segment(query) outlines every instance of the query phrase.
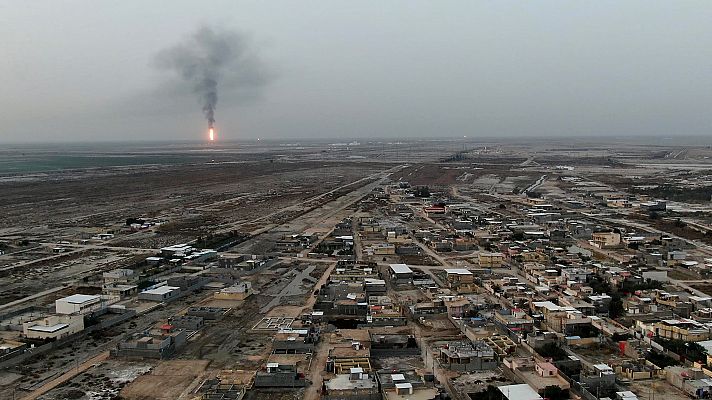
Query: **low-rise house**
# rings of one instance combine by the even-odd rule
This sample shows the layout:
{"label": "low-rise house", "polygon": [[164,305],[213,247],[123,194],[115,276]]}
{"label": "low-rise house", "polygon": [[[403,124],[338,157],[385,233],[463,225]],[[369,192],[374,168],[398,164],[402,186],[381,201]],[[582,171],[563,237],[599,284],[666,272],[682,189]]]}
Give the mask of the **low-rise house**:
{"label": "low-rise house", "polygon": [[279,333],[275,335],[272,345],[272,354],[311,354],[314,350],[314,343],[313,336],[308,335],[302,336],[295,333]]}
{"label": "low-rise house", "polygon": [[138,286],[134,285],[115,283],[108,284],[104,284],[102,288],[102,293],[109,296],[115,296],[122,299],[132,296],[138,293]]}
{"label": "low-rise house", "polygon": [[359,341],[352,341],[350,342],[333,344],[329,350],[326,369],[330,372],[337,374],[349,373],[352,368],[359,368],[363,374],[371,371],[370,356],[371,356],[370,349],[364,346],[364,343]]}
{"label": "low-rise house", "polygon": [[282,252],[298,252],[308,247],[314,243],[317,239],[317,235],[307,235],[293,234],[291,235],[285,235],[281,238],[276,241],[275,245],[277,251]]}
{"label": "low-rise house", "polygon": [[597,247],[602,249],[607,248],[613,248],[617,247],[621,245],[621,237],[620,233],[616,232],[594,232],[592,235],[592,241],[593,245]]}
{"label": "low-rise house", "polygon": [[59,315],[52,315],[39,319],[22,323],[23,331],[23,336],[28,339],[43,340],[58,340],[82,331],[84,328],[84,315],[61,314]]}
{"label": "low-rise house", "polygon": [[329,282],[363,282],[368,279],[380,279],[375,263],[371,264],[354,264],[350,262],[343,261],[339,261],[336,267],[329,277]]}
{"label": "low-rise house", "polygon": [[653,332],[655,336],[661,337],[667,339],[676,339],[688,342],[697,342],[710,339],[710,329],[704,325],[696,321],[682,318],[680,319],[668,319],[657,322],[653,324]]}
{"label": "low-rise house", "polygon": [[712,382],[700,368],[693,368],[673,366],[665,368],[665,375],[667,382],[668,382],[688,395],[693,398],[704,398],[712,392]]}
{"label": "low-rise house", "polygon": [[393,356],[416,355],[420,354],[418,344],[414,336],[409,334],[402,334],[380,333],[371,332],[370,335],[371,354],[383,356]]}
{"label": "low-rise house", "polygon": [[608,313],[609,309],[612,299],[612,297],[604,293],[599,295],[590,295],[586,297],[589,302],[594,306],[597,313],[603,314]]}
{"label": "low-rise house", "polygon": [[178,287],[181,291],[185,292],[189,292],[198,290],[210,281],[207,277],[197,276],[187,275],[189,276],[181,276],[173,277],[169,278],[166,282],[167,286]]}
{"label": "low-rise house", "polygon": [[365,278],[364,281],[364,290],[367,296],[377,296],[385,294],[387,289],[385,280],[372,278]]}
{"label": "low-rise house", "polygon": [[552,363],[548,362],[537,361],[532,358],[513,358],[505,360],[504,365],[511,369],[516,376],[520,378],[535,390],[538,394],[543,394],[547,386],[557,386],[566,391],[570,390],[570,385],[568,381],[558,374],[558,369]]}
{"label": "low-rise house", "polygon": [[495,351],[485,341],[471,341],[457,341],[451,342],[439,347],[438,361],[443,367],[458,371],[468,372],[494,369],[498,366],[495,356]]}
{"label": "low-rise house", "polygon": [[515,333],[526,333],[533,332],[534,328],[534,321],[532,317],[527,314],[525,310],[517,308],[512,309],[504,309],[496,310],[494,317],[495,323]]}
{"label": "low-rise house", "polygon": [[437,299],[430,302],[419,302],[409,307],[409,310],[413,318],[418,318],[435,315],[444,314],[448,312],[448,310],[443,300],[441,299]]}
{"label": "low-rise house", "polygon": [[238,264],[245,260],[245,255],[226,253],[224,253],[219,255],[218,262],[218,268],[225,269],[233,269],[237,268]]}
{"label": "low-rise house", "polygon": [[357,367],[353,367],[346,373],[338,374],[332,378],[324,382],[322,398],[326,400],[348,400],[377,399],[381,397],[378,383],[375,377],[366,372],[361,368]]}
{"label": "low-rise house", "polygon": [[407,320],[400,305],[394,303],[390,297],[386,296],[373,296],[369,298],[368,314],[366,317],[366,321],[369,326],[399,326],[406,325]]}
{"label": "low-rise house", "polygon": [[243,281],[228,287],[222,289],[214,294],[214,298],[224,300],[244,300],[252,294],[252,289],[251,282],[247,281]]}
{"label": "low-rise house", "polygon": [[432,383],[426,383],[422,377],[414,370],[382,370],[377,372],[377,379],[381,389],[384,400],[400,400],[433,399],[437,398],[439,392]]}
{"label": "low-rise house", "polygon": [[298,371],[296,362],[288,363],[283,363],[272,361],[268,361],[264,369],[256,372],[253,387],[258,388],[294,388],[303,387],[307,385],[304,373]]}
{"label": "low-rise house", "polygon": [[561,277],[563,282],[575,282],[584,283],[588,282],[593,273],[592,271],[586,268],[577,268],[562,268],[561,273]]}
{"label": "low-rise house", "polygon": [[504,254],[497,252],[483,252],[478,255],[478,260],[480,268],[481,267],[494,268],[499,268],[503,265],[504,261]]}
{"label": "low-rise house", "polygon": [[615,370],[617,374],[629,380],[651,379],[657,376],[658,368],[654,366],[643,363],[637,362],[624,362],[621,366],[616,366]]}
{"label": "low-rise house", "polygon": [[117,283],[121,283],[126,284],[135,281],[138,277],[132,269],[125,269],[121,268],[105,272],[102,274],[103,278],[105,284]]}
{"label": "low-rise house", "polygon": [[463,297],[456,297],[448,299],[444,299],[444,303],[447,308],[448,313],[451,317],[460,318],[464,317],[471,311],[472,305],[468,299]]}
{"label": "low-rise house", "polygon": [[114,349],[110,351],[111,357],[130,358],[166,359],[174,355],[186,342],[186,331],[184,330],[165,327],[162,331],[137,334],[126,340],[119,342]]}
{"label": "low-rise house", "polygon": [[474,276],[472,272],[466,269],[462,268],[450,268],[445,270],[447,277],[448,284],[452,287],[456,287],[460,285],[468,285],[474,283]]}
{"label": "low-rise house", "polygon": [[169,318],[168,322],[171,327],[178,329],[182,329],[188,331],[197,331],[204,327],[204,319],[201,317],[186,315],[182,315]]}
{"label": "low-rise house", "polygon": [[0,338],[0,362],[4,361],[23,354],[28,347],[27,343],[7,339],[3,338]]}
{"label": "low-rise house", "polygon": [[372,255],[379,256],[388,256],[396,254],[396,245],[391,243],[378,243],[366,248],[366,252]]}
{"label": "low-rise house", "polygon": [[508,400],[544,400],[532,387],[527,384],[513,384],[511,385],[505,385],[497,387],[502,395]]}

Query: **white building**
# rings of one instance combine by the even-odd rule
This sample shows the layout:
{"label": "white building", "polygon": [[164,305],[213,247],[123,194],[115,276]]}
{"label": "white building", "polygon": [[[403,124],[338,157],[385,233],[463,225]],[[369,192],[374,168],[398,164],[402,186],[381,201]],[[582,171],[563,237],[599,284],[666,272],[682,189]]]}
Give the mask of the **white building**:
{"label": "white building", "polygon": [[86,314],[91,312],[98,311],[106,307],[106,303],[102,300],[101,296],[95,295],[74,294],[70,296],[56,300],[55,303],[56,314]]}
{"label": "white building", "polygon": [[176,257],[181,258],[186,256],[192,253],[195,249],[191,246],[187,244],[177,244],[179,245],[168,246],[160,249],[162,257]]}
{"label": "white building", "polygon": [[532,387],[527,384],[516,384],[512,385],[499,386],[498,388],[503,395],[509,400],[544,400]]}
{"label": "white building", "polygon": [[412,279],[413,275],[413,271],[405,264],[390,264],[390,271],[391,279],[396,283],[404,283],[408,282]]}
{"label": "white building", "polygon": [[160,286],[147,289],[139,293],[138,298],[142,300],[161,302],[171,301],[172,300],[179,296],[181,291],[179,287],[163,285],[164,286]]}

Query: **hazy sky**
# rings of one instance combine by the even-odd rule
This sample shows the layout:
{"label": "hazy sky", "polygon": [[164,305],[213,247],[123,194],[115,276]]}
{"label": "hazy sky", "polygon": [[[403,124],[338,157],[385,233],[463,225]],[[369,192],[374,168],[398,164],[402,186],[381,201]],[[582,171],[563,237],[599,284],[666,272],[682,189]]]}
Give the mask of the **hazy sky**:
{"label": "hazy sky", "polygon": [[633,135],[712,135],[712,2],[676,0],[446,1],[351,1],[200,1],[0,0],[0,142],[48,141],[200,139],[207,127],[199,98],[175,85],[177,75],[155,66],[156,53],[176,45],[202,26],[241,31],[270,81],[258,90],[241,90],[238,84],[221,91],[215,115],[220,138],[397,137],[557,135],[566,136]]}

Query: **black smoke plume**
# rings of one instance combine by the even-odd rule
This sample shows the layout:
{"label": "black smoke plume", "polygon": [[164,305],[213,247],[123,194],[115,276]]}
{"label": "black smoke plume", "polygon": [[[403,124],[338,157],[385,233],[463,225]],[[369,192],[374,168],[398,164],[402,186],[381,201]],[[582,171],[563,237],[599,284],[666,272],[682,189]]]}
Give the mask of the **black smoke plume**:
{"label": "black smoke plume", "polygon": [[177,72],[181,78],[199,98],[202,103],[202,109],[210,128],[215,124],[215,112],[218,100],[218,89],[235,89],[243,91],[249,96],[253,96],[269,81],[269,75],[253,50],[249,38],[237,32],[226,30],[218,30],[203,26],[187,38],[184,42],[159,52],[156,57],[156,64],[159,68]]}

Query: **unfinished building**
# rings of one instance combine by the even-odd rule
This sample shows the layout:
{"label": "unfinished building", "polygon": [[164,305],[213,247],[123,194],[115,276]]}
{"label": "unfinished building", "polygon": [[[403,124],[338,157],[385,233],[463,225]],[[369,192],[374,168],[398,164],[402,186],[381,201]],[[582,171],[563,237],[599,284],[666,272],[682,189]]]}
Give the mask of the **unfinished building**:
{"label": "unfinished building", "polygon": [[491,370],[497,368],[497,362],[495,356],[495,351],[487,344],[483,341],[456,341],[448,343],[440,348],[438,359],[441,365],[451,370],[468,372],[473,371]]}

